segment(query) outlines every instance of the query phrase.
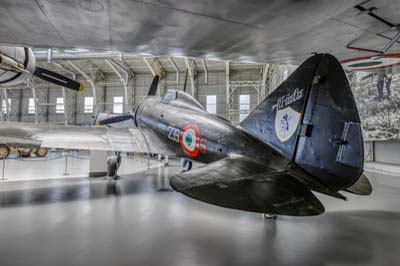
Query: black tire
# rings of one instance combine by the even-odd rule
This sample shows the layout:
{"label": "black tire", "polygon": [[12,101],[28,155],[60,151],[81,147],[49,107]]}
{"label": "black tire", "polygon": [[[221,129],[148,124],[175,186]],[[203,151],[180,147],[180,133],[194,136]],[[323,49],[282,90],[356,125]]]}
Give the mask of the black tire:
{"label": "black tire", "polygon": [[112,177],[114,177],[116,175],[117,169],[116,164],[114,163],[110,164],[109,164],[107,168],[107,176]]}
{"label": "black tire", "polygon": [[193,165],[192,161],[182,158],[181,160],[181,164],[183,171],[190,171],[192,168],[192,163]]}
{"label": "black tire", "polygon": [[10,149],[7,145],[3,144],[0,144],[0,160],[2,159],[6,159],[8,157],[10,153]]}
{"label": "black tire", "polygon": [[23,157],[30,157],[31,155],[32,150],[30,149],[23,149],[19,150],[20,155]]}
{"label": "black tire", "polygon": [[41,157],[45,157],[48,153],[48,149],[46,148],[41,147],[41,148],[35,150],[35,153],[36,157],[43,158]]}

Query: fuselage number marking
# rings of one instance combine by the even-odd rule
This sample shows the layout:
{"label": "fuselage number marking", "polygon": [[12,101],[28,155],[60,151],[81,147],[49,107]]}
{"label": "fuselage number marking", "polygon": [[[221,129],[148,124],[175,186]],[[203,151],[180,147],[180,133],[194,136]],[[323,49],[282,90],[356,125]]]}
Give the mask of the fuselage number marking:
{"label": "fuselage number marking", "polygon": [[179,139],[180,133],[181,130],[170,126],[168,128],[169,133],[168,134],[168,138],[178,143],[179,143]]}

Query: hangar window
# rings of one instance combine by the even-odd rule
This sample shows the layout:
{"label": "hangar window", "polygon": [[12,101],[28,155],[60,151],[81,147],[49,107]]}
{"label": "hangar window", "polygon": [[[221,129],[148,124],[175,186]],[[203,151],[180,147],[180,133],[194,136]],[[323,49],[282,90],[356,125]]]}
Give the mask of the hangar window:
{"label": "hangar window", "polygon": [[[2,111],[5,115],[7,112],[7,108],[6,101],[4,98],[2,101]],[[11,98],[8,98],[7,101],[8,101],[8,105],[11,106]]]}
{"label": "hangar window", "polygon": [[62,97],[58,97],[57,99],[56,97],[56,113],[59,114],[63,114],[64,112],[64,99]]}
{"label": "hangar window", "polygon": [[212,114],[216,114],[217,112],[217,96],[215,95],[207,95],[206,102],[206,108],[208,112]]}
{"label": "hangar window", "polygon": [[93,113],[94,105],[93,97],[85,97],[84,100],[84,113]]}
{"label": "hangar window", "polygon": [[245,118],[246,118],[250,111],[250,95],[240,95],[239,100],[240,118],[240,122]]}
{"label": "hangar window", "polygon": [[122,113],[123,111],[123,97],[121,96],[117,96],[115,97],[114,98],[113,113]]}
{"label": "hangar window", "polygon": [[34,98],[29,98],[28,107],[28,113],[30,114],[34,114],[35,112],[35,105]]}
{"label": "hangar window", "polygon": [[283,79],[286,80],[289,74],[288,71],[288,69],[285,69],[283,76]]}

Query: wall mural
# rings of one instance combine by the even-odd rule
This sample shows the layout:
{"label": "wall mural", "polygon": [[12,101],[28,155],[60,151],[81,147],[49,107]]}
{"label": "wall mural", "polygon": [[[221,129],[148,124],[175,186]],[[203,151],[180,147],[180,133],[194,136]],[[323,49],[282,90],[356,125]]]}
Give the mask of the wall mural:
{"label": "wall mural", "polygon": [[400,140],[400,74],[380,73],[376,74],[364,72],[349,72],[348,76],[355,98],[362,123],[363,129],[364,140]]}

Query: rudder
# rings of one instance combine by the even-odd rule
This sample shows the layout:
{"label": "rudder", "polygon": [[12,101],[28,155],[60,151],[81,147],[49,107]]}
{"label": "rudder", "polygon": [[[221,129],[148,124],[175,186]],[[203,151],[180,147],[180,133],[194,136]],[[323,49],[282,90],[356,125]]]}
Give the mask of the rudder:
{"label": "rudder", "polygon": [[339,62],[331,54],[319,54],[311,57],[307,60],[267,98],[241,123],[242,127],[280,152],[293,162],[334,190],[344,189],[354,183],[360,176],[363,170],[363,142],[360,121],[353,95],[344,72]]}

